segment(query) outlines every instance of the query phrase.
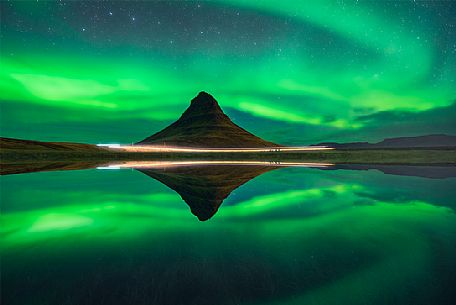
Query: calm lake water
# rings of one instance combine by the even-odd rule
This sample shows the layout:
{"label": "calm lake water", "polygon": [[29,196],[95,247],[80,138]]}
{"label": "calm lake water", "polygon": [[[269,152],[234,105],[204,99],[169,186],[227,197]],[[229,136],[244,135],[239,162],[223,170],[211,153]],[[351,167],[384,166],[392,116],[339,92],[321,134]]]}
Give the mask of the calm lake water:
{"label": "calm lake water", "polygon": [[[182,169],[138,170],[127,169],[111,170],[96,169],[46,172],[1,176],[1,304],[110,304],[326,304],[456,304],[456,178],[430,174],[434,178],[386,174],[377,170],[334,170],[310,168],[281,168],[258,166],[199,166]],[[426,170],[416,168],[411,173],[418,175]],[[389,169],[396,174],[402,170]]]}

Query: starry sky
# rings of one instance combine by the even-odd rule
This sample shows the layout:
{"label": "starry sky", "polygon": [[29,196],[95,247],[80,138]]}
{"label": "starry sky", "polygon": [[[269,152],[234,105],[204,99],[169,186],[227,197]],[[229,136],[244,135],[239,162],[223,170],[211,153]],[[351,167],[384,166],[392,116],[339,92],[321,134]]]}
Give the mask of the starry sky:
{"label": "starry sky", "polygon": [[0,62],[0,130],[2,136],[51,141],[75,141],[93,143],[136,142],[170,124],[187,108],[191,99],[201,90],[211,93],[234,122],[265,139],[289,145],[308,144],[326,141],[378,141],[388,137],[421,135],[435,133],[456,134],[456,3],[449,1],[313,1],[301,2],[290,0],[262,1],[220,0],[208,2],[129,2],[117,1],[89,2],[77,1],[23,2],[1,1]]}

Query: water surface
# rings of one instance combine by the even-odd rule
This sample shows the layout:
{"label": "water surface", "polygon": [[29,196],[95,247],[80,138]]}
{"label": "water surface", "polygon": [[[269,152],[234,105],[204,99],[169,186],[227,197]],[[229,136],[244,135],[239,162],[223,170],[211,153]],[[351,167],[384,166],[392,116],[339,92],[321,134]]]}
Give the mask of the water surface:
{"label": "water surface", "polygon": [[292,304],[454,304],[456,300],[455,284],[456,280],[456,177],[435,169],[422,176],[426,169],[406,169],[359,170],[268,166],[222,166],[212,165],[149,169],[140,169],[55,171],[1,176],[2,304]]}

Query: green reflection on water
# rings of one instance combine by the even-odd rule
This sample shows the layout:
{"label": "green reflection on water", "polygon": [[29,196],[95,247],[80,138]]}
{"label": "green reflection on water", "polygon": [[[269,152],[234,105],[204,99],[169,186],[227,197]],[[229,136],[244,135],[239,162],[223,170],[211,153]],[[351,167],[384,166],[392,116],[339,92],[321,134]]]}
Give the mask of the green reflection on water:
{"label": "green reflection on water", "polygon": [[[217,303],[230,303],[234,295],[241,303],[304,304],[382,304],[395,299],[407,304],[412,292],[416,300],[435,301],[436,296],[451,297],[446,290],[448,275],[456,270],[453,258],[456,248],[456,218],[453,208],[440,204],[442,193],[426,200],[417,192],[407,191],[407,185],[438,185],[446,192],[448,204],[451,200],[453,180],[431,181],[424,179],[390,177],[389,184],[381,174],[364,173],[281,170],[263,175],[241,187],[221,207],[218,213],[207,222],[198,222],[178,195],[150,179],[135,173],[116,173],[112,175],[90,172],[93,177],[106,179],[105,184],[95,185],[91,181],[81,186],[69,188],[67,183],[83,178],[91,179],[88,172],[37,175],[34,184],[29,184],[32,196],[8,194],[5,198],[23,198],[13,204],[24,206],[15,209],[8,202],[1,217],[2,250],[4,261],[8,262],[4,276],[14,290],[21,280],[15,282],[13,274],[19,270],[31,270],[32,286],[44,279],[51,287],[67,275],[72,264],[82,265],[85,273],[103,278],[104,274],[118,274],[119,278],[139,276],[141,281],[135,284],[140,286],[151,281],[150,277],[168,283],[169,291],[161,286],[144,286],[144,295],[161,293],[165,299],[173,295],[185,295],[182,286],[207,285],[210,281],[215,294],[207,299]],[[61,290],[78,300],[79,293],[72,291],[73,286],[94,284],[88,280],[78,282],[76,277],[65,280]],[[42,176],[55,183],[52,189],[42,188]],[[43,261],[58,257],[55,267],[49,267]],[[29,182],[35,178],[23,176],[11,180]],[[140,266],[148,270],[147,275],[138,275]],[[42,208],[36,202],[27,208],[27,200],[41,202]],[[256,295],[251,290],[258,285],[262,287]],[[7,192],[19,191],[16,183]],[[189,303],[198,303],[189,297]]]}

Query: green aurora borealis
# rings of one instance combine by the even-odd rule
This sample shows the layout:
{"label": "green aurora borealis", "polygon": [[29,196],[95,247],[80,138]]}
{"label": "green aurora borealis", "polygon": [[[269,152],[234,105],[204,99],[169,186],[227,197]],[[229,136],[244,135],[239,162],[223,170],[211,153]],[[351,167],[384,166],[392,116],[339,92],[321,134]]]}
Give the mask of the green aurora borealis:
{"label": "green aurora borealis", "polygon": [[[440,305],[455,304],[456,244],[456,195],[454,167],[379,166],[379,171],[356,165],[352,167],[304,168],[293,167],[270,170],[243,184],[251,174],[228,167],[224,184],[214,170],[205,179],[204,171],[190,171],[185,179],[171,170],[155,179],[145,171],[98,169],[42,172],[0,176],[1,304],[211,304],[299,304],[370,305],[389,304]],[[177,1],[40,1],[0,1],[0,136],[48,141],[68,141],[92,143],[134,143],[175,121],[200,91],[210,92],[234,122],[265,139],[283,144],[302,145],[327,141],[378,141],[390,137],[443,133],[456,135],[456,1],[379,1],[217,0],[205,2]],[[219,198],[227,188],[231,192],[211,219],[200,222],[184,198]],[[180,192],[173,185],[188,183]],[[206,193],[204,184],[209,184],[214,193]]]}
{"label": "green aurora borealis", "polygon": [[139,140],[167,125],[178,117],[197,93],[203,90],[211,93],[235,122],[265,139],[288,144],[308,144],[322,141],[379,140],[389,137],[438,133],[456,134],[456,98],[456,7],[453,2],[315,1],[301,4],[295,1],[251,1],[173,2],[14,2],[1,1],[1,68],[0,72],[1,136],[45,140],[59,140],[89,142],[130,142]]}

